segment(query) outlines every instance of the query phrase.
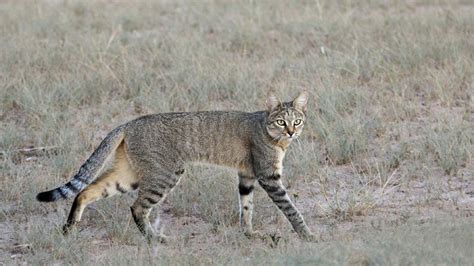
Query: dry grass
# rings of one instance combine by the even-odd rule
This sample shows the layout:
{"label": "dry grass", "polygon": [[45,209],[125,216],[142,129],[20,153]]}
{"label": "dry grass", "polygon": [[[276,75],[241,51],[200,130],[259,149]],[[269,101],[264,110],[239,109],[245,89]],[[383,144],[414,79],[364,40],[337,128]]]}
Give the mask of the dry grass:
{"label": "dry grass", "polygon": [[[473,136],[474,6],[468,1],[316,1],[140,1],[131,3],[100,1],[1,1],[0,11],[0,264],[90,263],[111,264],[288,264],[311,263],[334,264],[468,264],[474,260],[471,250],[474,230]],[[45,205],[33,200],[37,192],[65,182],[110,129],[134,117],[153,112],[211,110],[257,110],[262,108],[263,98],[270,87],[286,97],[292,97],[302,88],[309,89],[311,96],[308,125],[303,137],[291,149],[285,161],[285,183],[311,228],[322,236],[323,242],[316,244],[301,243],[291,231],[289,225],[259,188],[256,192],[255,228],[274,236],[266,241],[250,241],[239,233],[235,172],[209,167],[193,167],[164,205],[160,226],[172,239],[171,245],[148,249],[130,218],[129,207],[135,195],[98,202],[86,211],[82,230],[66,238],[58,232],[66,217],[70,202]],[[30,147],[53,147],[37,154],[23,154],[19,149]]]}

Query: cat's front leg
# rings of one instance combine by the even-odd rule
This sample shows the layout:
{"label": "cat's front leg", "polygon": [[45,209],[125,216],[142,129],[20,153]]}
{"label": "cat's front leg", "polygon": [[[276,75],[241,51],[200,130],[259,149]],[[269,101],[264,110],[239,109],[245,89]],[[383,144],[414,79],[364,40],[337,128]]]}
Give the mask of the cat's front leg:
{"label": "cat's front leg", "polygon": [[239,172],[239,183],[238,187],[239,193],[240,217],[240,221],[241,227],[246,236],[253,236],[254,234],[252,223],[253,203],[253,194],[254,186],[256,179],[253,177],[247,176]]}
{"label": "cat's front leg", "polygon": [[274,202],[287,218],[298,235],[301,239],[312,242],[317,241],[316,237],[312,234],[310,230],[306,224],[302,216],[290,199],[281,181],[280,175],[272,175],[272,176],[260,178],[258,181],[261,186],[267,193],[272,200]]}

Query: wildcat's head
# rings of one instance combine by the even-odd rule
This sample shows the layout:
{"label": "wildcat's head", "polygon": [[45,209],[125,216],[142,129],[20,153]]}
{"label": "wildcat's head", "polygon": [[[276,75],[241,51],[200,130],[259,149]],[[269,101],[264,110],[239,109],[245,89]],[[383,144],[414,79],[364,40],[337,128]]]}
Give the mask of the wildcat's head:
{"label": "wildcat's head", "polygon": [[286,141],[290,141],[297,138],[301,133],[305,122],[306,116],[305,116],[308,97],[308,93],[304,91],[291,102],[282,102],[271,92],[268,96],[266,101],[267,113],[267,125],[266,125],[268,134],[275,140],[279,141],[283,140]]}

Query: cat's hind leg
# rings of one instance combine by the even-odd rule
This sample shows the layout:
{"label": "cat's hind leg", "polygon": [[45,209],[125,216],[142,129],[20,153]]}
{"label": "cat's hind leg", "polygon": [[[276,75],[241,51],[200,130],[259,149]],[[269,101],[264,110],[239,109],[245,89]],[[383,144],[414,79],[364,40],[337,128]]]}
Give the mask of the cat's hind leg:
{"label": "cat's hind leg", "polygon": [[131,208],[132,215],[137,226],[140,231],[145,237],[150,244],[155,237],[161,242],[166,242],[166,238],[164,235],[155,233],[150,222],[149,215],[153,207],[159,205],[180,180],[180,175],[185,171],[178,171],[175,173],[157,174],[151,177],[147,177],[142,179],[139,185],[139,191],[137,200],[134,203]]}
{"label": "cat's hind leg", "polygon": [[114,161],[112,168],[104,173],[77,195],[72,206],[66,223],[63,228],[63,233],[66,234],[70,231],[70,229],[80,222],[84,209],[90,204],[101,199],[107,198],[117,194],[123,194],[135,190],[138,186],[138,180],[127,159],[124,152],[123,143],[117,149]]}

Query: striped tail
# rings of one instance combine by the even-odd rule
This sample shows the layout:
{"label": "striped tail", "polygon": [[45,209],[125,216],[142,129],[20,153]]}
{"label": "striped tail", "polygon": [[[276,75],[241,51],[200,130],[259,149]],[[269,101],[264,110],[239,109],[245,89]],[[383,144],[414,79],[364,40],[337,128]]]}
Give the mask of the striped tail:
{"label": "striped tail", "polygon": [[72,197],[76,195],[91,183],[93,182],[103,166],[105,162],[112,152],[116,150],[123,140],[123,130],[124,126],[119,126],[110,132],[103,140],[98,147],[80,168],[76,175],[74,175],[70,181],[63,185],[55,189],[39,193],[36,198],[39,202],[52,202],[58,200]]}

